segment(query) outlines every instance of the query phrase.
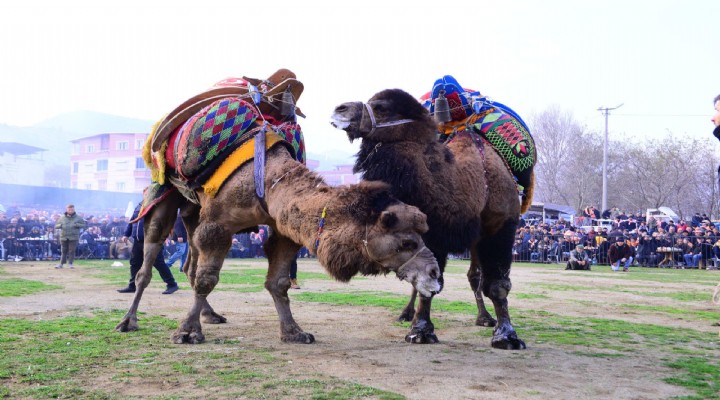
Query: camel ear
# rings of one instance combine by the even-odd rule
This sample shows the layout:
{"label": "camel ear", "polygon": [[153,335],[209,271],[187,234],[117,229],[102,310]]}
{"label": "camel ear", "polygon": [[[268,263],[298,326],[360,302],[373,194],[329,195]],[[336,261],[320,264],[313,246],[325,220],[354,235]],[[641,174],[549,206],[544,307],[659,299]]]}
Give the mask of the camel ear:
{"label": "camel ear", "polygon": [[415,229],[422,234],[426,233],[429,229],[429,227],[427,224],[427,218],[425,214],[421,212],[417,208],[416,212],[417,211],[413,218],[414,226]]}
{"label": "camel ear", "polygon": [[388,211],[383,211],[380,217],[380,221],[382,225],[385,229],[391,229],[395,226],[396,226],[399,220],[397,216],[394,212]]}

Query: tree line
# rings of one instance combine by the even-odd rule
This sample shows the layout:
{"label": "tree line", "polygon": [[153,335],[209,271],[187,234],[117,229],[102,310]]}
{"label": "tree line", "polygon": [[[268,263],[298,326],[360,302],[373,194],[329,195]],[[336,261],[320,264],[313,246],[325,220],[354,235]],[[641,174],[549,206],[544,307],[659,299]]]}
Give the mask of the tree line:
{"label": "tree line", "polygon": [[[708,138],[698,139],[665,133],[660,139],[643,141],[625,138],[608,141],[607,188],[607,206],[631,212],[664,206],[672,208],[682,218],[688,219],[695,213],[705,213],[717,220],[720,213],[717,174],[718,157],[715,151],[715,140],[708,127]],[[575,119],[571,113],[554,106],[530,117],[530,124],[537,148],[538,160],[535,169],[536,179],[534,200],[572,206],[579,212],[588,205],[595,205],[599,210],[602,200],[602,174],[604,133],[590,130]]]}

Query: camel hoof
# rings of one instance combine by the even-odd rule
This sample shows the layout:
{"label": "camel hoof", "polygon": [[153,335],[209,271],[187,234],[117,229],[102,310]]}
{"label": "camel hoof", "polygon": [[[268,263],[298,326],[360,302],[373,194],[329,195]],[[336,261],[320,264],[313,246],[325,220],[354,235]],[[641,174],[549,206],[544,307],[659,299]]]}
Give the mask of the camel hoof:
{"label": "camel hoof", "polygon": [[226,323],[227,319],[221,315],[218,314],[214,312],[210,313],[204,314],[202,316],[202,322],[210,324],[217,324]]}
{"label": "camel hoof", "polygon": [[513,331],[506,335],[494,336],[492,340],[491,345],[493,348],[505,350],[523,350],[527,348],[525,342],[518,338],[516,333]]}
{"label": "camel hoof", "polygon": [[475,323],[476,326],[493,327],[497,326],[497,320],[491,317],[487,316],[486,317],[478,316]]}
{"label": "camel hoof", "polygon": [[400,322],[411,322],[414,318],[415,310],[413,309],[405,309],[398,318],[397,321]]}
{"label": "camel hoof", "polygon": [[405,341],[409,343],[416,344],[434,344],[439,343],[439,339],[435,334],[431,332],[432,333],[411,333],[405,336]]}
{"label": "camel hoof", "polygon": [[310,344],[315,342],[315,338],[312,334],[305,332],[300,332],[295,334],[290,335],[286,335],[281,338],[282,342],[293,343]]}
{"label": "camel hoof", "polygon": [[126,332],[137,331],[139,328],[137,321],[137,320],[138,319],[125,317],[121,321],[117,326],[116,324],[115,330],[119,332]]}
{"label": "camel hoof", "polygon": [[177,332],[172,335],[171,340],[172,344],[199,344],[204,343],[205,339],[204,335],[200,332]]}

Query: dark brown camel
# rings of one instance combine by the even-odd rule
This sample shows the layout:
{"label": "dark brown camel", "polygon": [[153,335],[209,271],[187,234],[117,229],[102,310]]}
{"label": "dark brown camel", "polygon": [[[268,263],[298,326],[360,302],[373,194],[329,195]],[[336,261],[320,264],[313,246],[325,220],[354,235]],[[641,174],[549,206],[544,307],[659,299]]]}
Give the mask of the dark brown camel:
{"label": "dark brown camel", "polygon": [[266,153],[265,198],[261,201],[255,194],[252,161],[237,169],[213,198],[197,190],[200,206],[188,205],[177,192],[154,208],[145,218],[145,249],[143,265],[136,278],[137,290],[129,311],[117,327],[119,331],[137,330],[137,309],[144,289],[150,283],[152,263],[171,229],[178,207],[182,209],[191,247],[190,258],[184,268],[195,293],[194,304],[172,337],[174,343],[200,343],[204,341],[200,320],[201,314],[207,319],[222,318],[213,312],[206,299],[218,282],[219,273],[230,246],[233,233],[266,223],[273,229],[265,246],[269,267],[265,286],[272,296],[280,319],[281,340],[286,342],[313,343],[313,335],[303,331],[293,318],[287,293],[290,286],[289,266],[301,245],[314,250],[322,212],[326,208],[327,214],[316,251],[319,261],[333,277],[341,281],[349,281],[357,272],[365,275],[395,272],[399,278],[412,283],[421,294],[429,296],[440,289],[439,278],[440,272],[436,261],[422,241],[421,234],[427,231],[426,217],[416,208],[400,202],[391,196],[387,186],[379,182],[368,182],[346,187],[327,187],[319,176],[294,159],[284,146],[275,146]]}
{"label": "dark brown camel", "polygon": [[[497,152],[487,145],[479,151],[475,139],[469,134],[444,145],[437,141],[437,126],[426,109],[412,96],[400,89],[384,90],[373,96],[367,104],[360,102],[345,103],[337,107],[333,116],[333,125],[345,131],[350,140],[362,139],[355,166],[355,172],[362,172],[365,180],[379,180],[390,184],[394,195],[403,201],[416,206],[427,215],[430,230],[422,237],[438,260],[441,270],[445,267],[448,254],[470,250],[471,260],[468,277],[479,310],[476,325],[496,326],[491,343],[493,347],[503,349],[525,349],[526,345],[517,335],[510,321],[507,298],[511,285],[509,274],[512,257],[511,251],[520,211],[517,188],[512,175]],[[412,318],[412,330],[406,337],[407,341],[415,343],[434,343],[438,341],[430,316],[432,296],[426,296],[421,293],[417,311],[413,310],[415,295],[415,291],[401,318]],[[485,309],[482,297],[483,292],[493,302],[498,321],[494,320]]]}

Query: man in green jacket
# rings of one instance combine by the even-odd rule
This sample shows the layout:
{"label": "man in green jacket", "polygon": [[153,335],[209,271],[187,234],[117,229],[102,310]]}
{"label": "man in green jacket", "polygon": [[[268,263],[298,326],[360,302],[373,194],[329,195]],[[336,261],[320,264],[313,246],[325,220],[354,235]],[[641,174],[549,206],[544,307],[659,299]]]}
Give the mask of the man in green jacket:
{"label": "man in green jacket", "polygon": [[61,231],[60,237],[61,253],[61,259],[59,264],[54,268],[61,269],[67,260],[70,268],[74,268],[73,263],[75,255],[75,251],[79,241],[80,232],[81,228],[85,227],[86,223],[83,218],[76,214],[74,205],[70,204],[66,206],[66,211],[56,224],[54,229],[60,229]]}

